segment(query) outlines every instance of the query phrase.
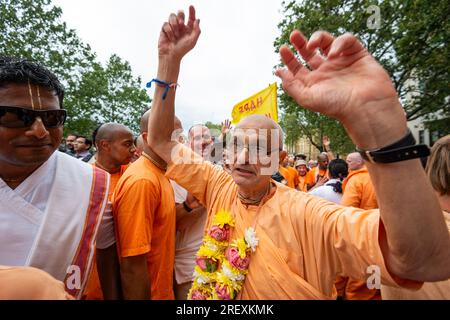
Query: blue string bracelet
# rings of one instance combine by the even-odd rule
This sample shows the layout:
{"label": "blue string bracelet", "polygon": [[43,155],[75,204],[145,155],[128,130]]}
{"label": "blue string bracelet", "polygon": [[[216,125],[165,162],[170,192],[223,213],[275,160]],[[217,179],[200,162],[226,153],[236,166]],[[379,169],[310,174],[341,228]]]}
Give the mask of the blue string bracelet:
{"label": "blue string bracelet", "polygon": [[169,83],[165,81],[154,78],[149,82],[146,85],[147,88],[151,88],[151,84],[154,82],[155,83],[159,86],[164,87],[165,89],[163,93],[162,99],[165,100],[166,97],[170,88],[174,88],[174,89],[178,86],[180,86],[176,83]]}

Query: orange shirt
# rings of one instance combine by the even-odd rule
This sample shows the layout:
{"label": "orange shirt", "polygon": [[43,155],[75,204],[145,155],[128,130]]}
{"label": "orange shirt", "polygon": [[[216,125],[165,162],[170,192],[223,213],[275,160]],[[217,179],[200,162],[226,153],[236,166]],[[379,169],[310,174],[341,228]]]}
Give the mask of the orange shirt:
{"label": "orange shirt", "polygon": [[117,235],[117,244],[120,258],[147,254],[148,274],[151,284],[151,298],[156,300],[169,299],[174,299],[173,286],[173,276],[175,245],[175,232],[176,214],[173,190],[169,180],[164,176],[164,172],[154,165],[151,161],[143,156],[130,165],[117,184],[113,197],[113,210]]}
{"label": "orange shirt", "polygon": [[281,175],[285,178],[287,182],[287,186],[292,188],[296,188],[298,184],[298,173],[294,168],[290,167],[284,167],[280,166],[279,171]]}
{"label": "orange shirt", "polygon": [[341,202],[342,205],[347,206],[351,206],[368,210],[378,208],[378,205],[374,188],[369,174],[367,168],[363,168],[358,170],[351,171],[347,177],[343,182],[343,196]]}
{"label": "orange shirt", "polygon": [[366,274],[368,265],[376,265],[380,267],[381,281],[394,286],[401,285],[416,288],[422,284],[413,281],[400,279],[391,275],[387,269],[379,244],[379,240],[384,241],[384,230],[377,210],[369,211],[337,205],[302,192],[298,192],[274,181],[275,189],[272,196],[260,207],[242,204],[237,195],[237,186],[231,176],[224,172],[217,171],[213,166],[194,154],[189,148],[179,145],[174,154],[180,156],[169,167],[166,175],[191,192],[206,208],[208,213],[207,228],[211,226],[215,214],[221,209],[229,210],[235,217],[235,226],[233,230],[231,240],[242,237],[246,228],[254,225],[259,243],[256,251],[252,254],[248,272],[239,299],[335,299],[334,281],[337,274],[346,274],[356,277]]}
{"label": "orange shirt", "polygon": [[[369,175],[367,168],[364,167],[361,169],[351,171],[343,182],[343,196],[341,202],[342,205],[364,209],[366,210],[378,208],[378,205],[374,188]],[[340,294],[348,300],[377,300],[381,299],[380,290],[367,288],[366,279],[353,279],[345,277],[337,278],[337,282],[336,286],[341,288]]]}
{"label": "orange shirt", "polygon": [[[93,265],[92,270],[84,295],[85,295],[84,299],[89,300],[104,300],[103,293],[101,287],[97,270],[96,259],[94,256],[93,261]],[[117,173],[110,174],[110,182],[108,196],[108,202],[109,200],[108,206],[112,206],[112,196],[116,185],[122,175],[129,166],[130,165],[122,165],[120,169]],[[91,164],[96,167],[95,163]],[[98,165],[97,167],[101,169]]]}
{"label": "orange shirt", "polygon": [[306,184],[312,186],[314,186],[320,178],[328,175],[328,170],[325,170],[319,169],[318,165],[317,167],[312,168],[306,175]]}
{"label": "orange shirt", "polygon": [[306,174],[305,176],[302,176],[298,175],[298,185],[297,189],[300,191],[307,192],[306,178]]}

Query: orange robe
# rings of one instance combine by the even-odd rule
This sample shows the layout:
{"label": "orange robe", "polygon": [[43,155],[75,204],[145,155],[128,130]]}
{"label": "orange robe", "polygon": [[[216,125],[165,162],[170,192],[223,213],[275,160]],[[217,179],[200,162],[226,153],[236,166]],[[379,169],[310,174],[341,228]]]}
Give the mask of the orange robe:
{"label": "orange robe", "polygon": [[[378,208],[378,205],[374,188],[369,175],[367,168],[363,167],[362,169],[351,171],[343,183],[343,197],[341,201],[342,205],[364,209],[366,210]],[[338,277],[336,281],[336,287],[339,295],[348,300],[377,300],[381,299],[380,289],[368,289],[366,282],[366,279],[351,279],[347,277]]]}
{"label": "orange robe", "polygon": [[[96,258],[94,255],[93,262],[93,266],[92,270],[84,295],[83,299],[90,300],[103,300],[104,298],[99,279],[96,262]],[[128,167],[130,165],[123,165],[118,172],[110,175],[110,186],[108,194],[108,202],[109,200],[108,206],[112,206],[112,196],[116,185],[122,175]],[[94,162],[92,166],[96,166]]]}
{"label": "orange robe", "polygon": [[365,209],[365,210],[378,208],[377,200],[374,188],[369,174],[367,168],[363,168],[358,170],[351,171],[343,182],[343,196],[341,202],[342,205],[355,207]]}
{"label": "orange robe", "polygon": [[280,174],[284,177],[287,182],[287,186],[291,188],[296,188],[298,184],[298,173],[294,168],[290,167],[284,167],[280,166],[279,170]]}
{"label": "orange robe", "polygon": [[381,281],[394,286],[401,285],[416,288],[422,284],[408,280],[403,280],[391,275],[387,270],[378,241],[384,237],[383,227],[377,210],[370,211],[340,206],[302,192],[298,192],[273,181],[275,187],[273,195],[259,208],[242,204],[237,195],[237,186],[230,175],[218,171],[210,164],[205,162],[188,148],[180,145],[174,151],[174,162],[169,167],[166,175],[188,190],[206,207],[208,214],[206,231],[212,224],[214,215],[221,209],[229,210],[235,217],[235,225],[232,235],[232,240],[243,236],[244,230],[254,225],[259,242],[256,252],[252,254],[248,273],[238,299],[335,299],[334,281],[337,274],[348,274],[354,277],[362,277],[367,271],[367,266],[376,265],[381,268]]}
{"label": "orange robe", "polygon": [[317,183],[319,179],[325,176],[328,176],[328,170],[322,170],[317,166],[313,168],[306,174],[306,184],[309,185],[313,186]]}
{"label": "orange robe", "polygon": [[120,258],[135,256],[146,254],[147,258],[148,274],[151,285],[151,298],[156,300],[169,299],[174,299],[173,286],[173,275],[175,248],[175,233],[176,213],[173,189],[168,179],[164,176],[164,172],[153,164],[150,160],[143,156],[130,165],[117,184],[113,197],[113,210],[117,235],[117,244]]}
{"label": "orange robe", "polygon": [[306,175],[304,176],[300,176],[299,174],[298,179],[298,183],[299,181],[297,189],[300,191],[307,192]]}

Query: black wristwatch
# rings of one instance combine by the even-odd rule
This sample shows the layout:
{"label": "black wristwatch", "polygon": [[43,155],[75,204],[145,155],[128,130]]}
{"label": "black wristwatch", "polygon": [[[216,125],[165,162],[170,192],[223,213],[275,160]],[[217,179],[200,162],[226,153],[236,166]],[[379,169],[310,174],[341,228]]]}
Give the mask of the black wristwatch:
{"label": "black wristwatch", "polygon": [[426,157],[430,155],[430,151],[427,145],[422,144],[416,145],[416,142],[410,130],[408,128],[408,133],[404,137],[398,141],[392,144],[385,147],[373,150],[362,150],[357,148],[357,151],[362,155],[363,159],[371,163],[390,163],[408,160],[418,158]]}

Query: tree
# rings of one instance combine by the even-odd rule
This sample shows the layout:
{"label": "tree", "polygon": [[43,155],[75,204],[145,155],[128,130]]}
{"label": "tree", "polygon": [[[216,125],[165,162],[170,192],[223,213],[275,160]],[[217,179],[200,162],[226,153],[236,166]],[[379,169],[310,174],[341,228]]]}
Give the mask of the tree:
{"label": "tree", "polygon": [[95,54],[88,45],[81,41],[74,30],[68,28],[66,24],[61,21],[62,10],[58,7],[52,5],[50,0],[1,0],[0,5],[0,55],[21,57],[30,59],[41,63],[54,72],[66,88],[64,106],[68,113],[68,118],[65,127],[65,132],[72,131],[89,136],[94,128],[100,123],[115,120],[129,126],[136,132],[141,114],[150,101],[141,87],[140,78],[133,78],[129,64],[113,54],[105,67],[98,62]]}
{"label": "tree", "polygon": [[75,131],[92,132],[95,127],[102,123],[111,122],[121,123],[127,126],[136,134],[140,132],[139,125],[140,119],[143,114],[149,107],[151,100],[147,94],[146,90],[142,88],[141,79],[133,77],[131,68],[128,62],[124,61],[116,55],[112,55],[109,59],[105,67],[98,63],[93,63],[92,70],[83,74],[81,84],[73,96],[73,100],[70,101],[75,111],[72,122],[68,124],[67,129],[71,131]]}
{"label": "tree", "polygon": [[[284,17],[278,26],[282,34],[274,42],[276,52],[283,43],[289,43],[289,34],[295,28],[300,29],[308,38],[315,30],[326,30],[337,36],[347,31],[356,34],[376,59],[383,65],[390,75],[403,105],[408,121],[421,117],[427,120],[426,125],[430,127],[435,126],[443,121],[432,121],[441,118],[450,118],[449,100],[450,90],[448,83],[450,64],[450,50],[448,46],[448,40],[450,36],[450,24],[448,19],[450,8],[446,1],[416,0],[367,1],[351,0],[325,0],[321,1],[305,0],[300,2],[292,1],[282,1]],[[349,147],[351,143],[342,127],[332,119],[325,118],[310,111],[298,107],[286,94],[281,93],[281,107],[286,114],[295,113],[297,118],[301,132],[309,138],[314,145],[320,145],[321,135],[325,134],[331,137],[333,141],[339,141],[337,148],[342,152]],[[367,9],[379,9],[380,15],[373,11]],[[287,135],[293,135],[292,130],[287,130]],[[374,4],[378,7],[369,7]]]}
{"label": "tree", "polygon": [[215,124],[209,121],[208,120],[205,124],[205,126],[209,128],[211,132],[212,135],[216,137],[219,137],[221,132],[222,126],[221,124]]}

